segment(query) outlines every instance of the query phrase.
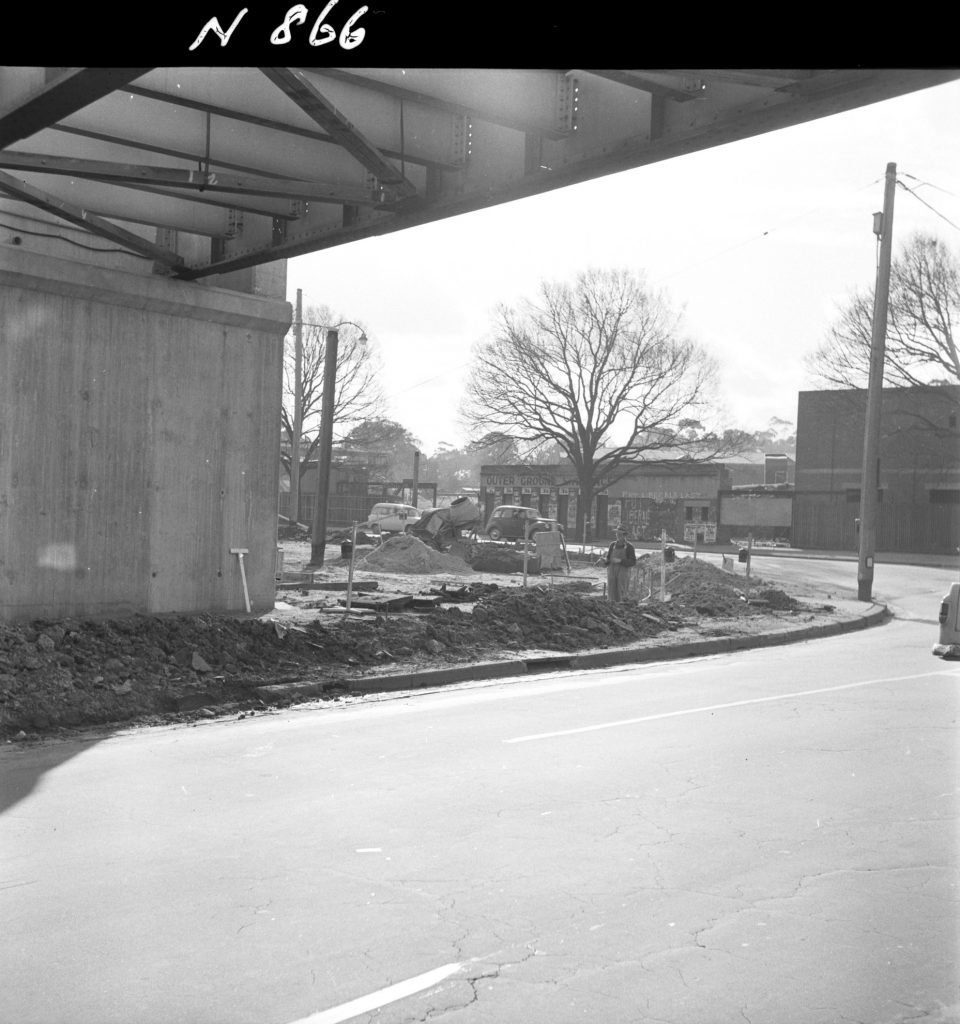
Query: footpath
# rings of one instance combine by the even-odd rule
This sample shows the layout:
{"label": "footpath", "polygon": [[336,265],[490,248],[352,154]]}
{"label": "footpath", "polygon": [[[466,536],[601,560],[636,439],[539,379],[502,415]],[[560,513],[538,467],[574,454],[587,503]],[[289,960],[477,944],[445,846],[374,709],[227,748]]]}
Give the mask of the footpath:
{"label": "footpath", "polygon": [[[960,555],[884,552],[878,552],[875,557],[876,565],[893,564],[952,569],[960,568]],[[772,547],[753,547],[752,557],[778,557],[857,562],[859,554],[855,553]],[[709,549],[729,554],[728,550],[717,547]]]}
{"label": "footpath", "polygon": [[[830,620],[807,625],[777,624],[748,634],[698,639],[696,629],[688,629],[671,636],[667,643],[648,639],[643,643],[571,653],[537,651],[525,653],[513,658],[433,669],[403,670],[352,678],[349,683],[350,694],[360,695],[421,690],[454,684],[541,674],[559,671],[580,671],[684,659],[801,642],[853,632],[882,624],[893,616],[884,604],[838,601],[831,607]],[[267,703],[307,701],[327,695],[329,685],[318,680],[259,686],[255,693]]]}
{"label": "footpath", "polygon": [[[751,558],[782,558],[858,562],[858,554],[853,552],[805,549],[768,545],[754,545]],[[889,552],[878,552],[875,557],[876,565],[895,564],[960,570],[960,551],[956,555]],[[736,558],[738,547],[732,544],[725,545],[716,544],[712,545],[698,545],[697,554],[723,555]],[[598,557],[606,551],[606,546],[587,545],[584,554],[580,554],[581,546],[571,547],[571,554],[576,553],[577,557]],[[669,544],[682,554],[691,554],[693,550],[690,545]],[[637,552],[659,550],[659,545],[637,544]]]}

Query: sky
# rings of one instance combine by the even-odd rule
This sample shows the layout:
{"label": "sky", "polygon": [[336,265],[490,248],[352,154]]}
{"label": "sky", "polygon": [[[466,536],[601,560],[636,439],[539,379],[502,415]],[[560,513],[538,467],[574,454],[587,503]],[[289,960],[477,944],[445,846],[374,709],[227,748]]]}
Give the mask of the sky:
{"label": "sky", "polygon": [[569,281],[586,268],[624,268],[644,275],[651,289],[662,290],[683,314],[684,331],[714,355],[720,365],[718,426],[762,430],[774,416],[795,423],[799,391],[816,387],[804,364],[853,290],[872,287],[877,253],[872,214],[882,209],[885,167],[895,162],[899,178],[920,196],[896,189],[893,221],[893,253],[912,231],[932,232],[960,252],[960,82],[953,82],[852,111],[473,213],[292,259],[288,264],[288,300],[302,288],[304,304],[327,304],[341,317],[363,321],[380,354],[389,416],[413,432],[428,455],[444,442],[459,448],[470,439],[459,414],[473,347],[490,334],[495,308],[537,298],[541,281]]}

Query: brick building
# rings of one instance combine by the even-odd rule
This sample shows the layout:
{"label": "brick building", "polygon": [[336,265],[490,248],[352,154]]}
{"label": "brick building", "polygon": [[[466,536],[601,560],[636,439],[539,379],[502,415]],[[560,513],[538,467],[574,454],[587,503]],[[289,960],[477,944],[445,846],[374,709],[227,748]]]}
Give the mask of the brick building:
{"label": "brick building", "polygon": [[[880,496],[877,548],[881,551],[955,553],[960,542],[960,386],[946,385],[934,388],[883,388],[880,452],[877,474]],[[855,551],[858,543],[856,523],[859,510],[867,390],[801,391],[798,404],[796,470],[792,542],[802,548]]]}
{"label": "brick building", "polygon": [[762,451],[747,451],[734,456],[724,457],[722,461],[729,471],[730,483],[733,488],[790,485],[795,482],[795,459],[786,453],[766,453]]}
{"label": "brick building", "polygon": [[[362,450],[336,446],[332,451],[328,486],[327,523],[329,527],[345,527],[367,518],[373,505],[380,501],[412,502],[413,479],[399,481],[386,481],[382,478],[389,465],[389,455],[383,452]],[[317,459],[308,460],[300,481],[300,517],[302,522],[311,523],[314,515],[318,477]],[[290,475],[286,467],[281,465],[279,485],[279,512],[281,516],[292,517],[290,505]],[[437,486],[435,482],[418,481],[418,504],[422,506],[424,501],[437,502]],[[307,446],[303,444],[301,458],[306,454]]]}

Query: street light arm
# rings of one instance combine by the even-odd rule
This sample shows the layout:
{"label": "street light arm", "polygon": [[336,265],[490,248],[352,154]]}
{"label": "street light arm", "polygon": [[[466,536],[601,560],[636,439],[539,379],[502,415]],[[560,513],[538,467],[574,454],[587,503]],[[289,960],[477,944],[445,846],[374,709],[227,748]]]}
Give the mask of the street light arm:
{"label": "street light arm", "polygon": [[340,327],[349,325],[357,328],[360,332],[360,341],[365,344],[369,340],[364,327],[358,323],[350,320],[344,320],[336,324],[329,324],[300,320],[299,322],[301,326],[307,326],[322,329],[328,332],[339,329]]}

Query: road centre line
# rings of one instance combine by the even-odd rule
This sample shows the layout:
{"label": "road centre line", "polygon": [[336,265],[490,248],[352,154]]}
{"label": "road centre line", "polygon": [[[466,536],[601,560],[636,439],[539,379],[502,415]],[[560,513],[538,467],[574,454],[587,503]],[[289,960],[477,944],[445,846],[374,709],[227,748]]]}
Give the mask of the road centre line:
{"label": "road centre line", "polygon": [[291,1023],[294,1024],[338,1024],[365,1013],[373,1012],[383,1006],[429,988],[437,984],[457,972],[463,967],[463,963],[451,963],[332,1008],[311,1015]]}
{"label": "road centre line", "polygon": [[887,677],[862,681],[834,686],[750,699],[662,713],[565,730],[536,734],[505,739],[504,743],[512,744],[578,734],[692,714],[707,712],[839,691],[883,683],[890,683],[941,675],[953,675],[943,669],[930,672],[897,677]]}

